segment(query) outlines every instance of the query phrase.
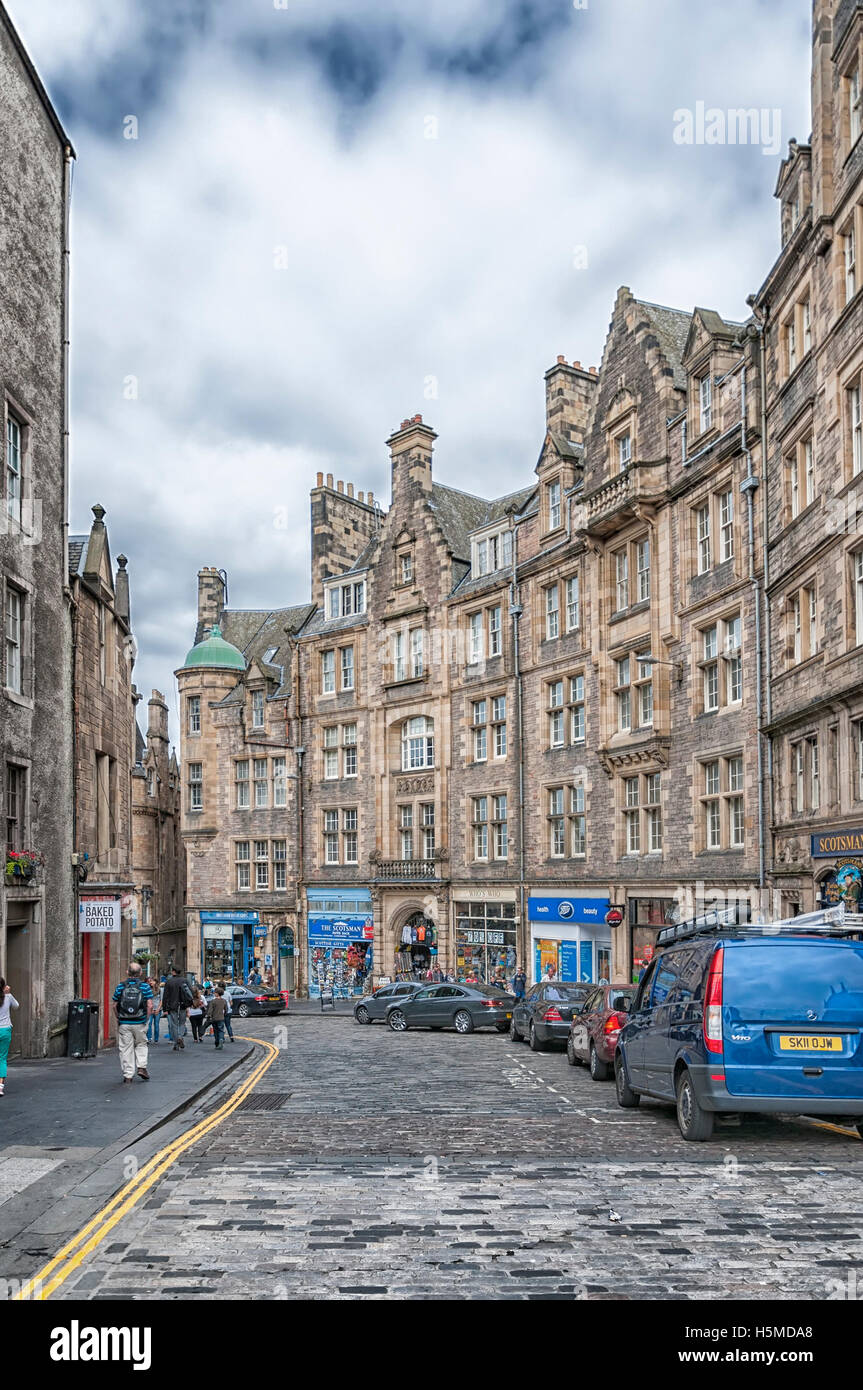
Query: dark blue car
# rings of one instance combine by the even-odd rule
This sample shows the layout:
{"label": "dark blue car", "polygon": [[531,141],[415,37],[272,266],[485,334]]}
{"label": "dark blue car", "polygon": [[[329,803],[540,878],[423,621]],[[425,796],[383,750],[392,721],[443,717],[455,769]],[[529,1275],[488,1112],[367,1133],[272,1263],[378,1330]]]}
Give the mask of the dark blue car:
{"label": "dark blue car", "polygon": [[641,982],[615,1055],[615,1074],[618,1104],[627,1108],[638,1105],[642,1095],[676,1104],[680,1132],[687,1141],[710,1139],[716,1113],[778,1113],[830,1117],[856,1125],[863,1138],[863,941],[850,938],[852,929],[827,915],[829,921],[820,928],[801,919],[775,927],[669,929],[663,936],[678,936],[655,958]]}

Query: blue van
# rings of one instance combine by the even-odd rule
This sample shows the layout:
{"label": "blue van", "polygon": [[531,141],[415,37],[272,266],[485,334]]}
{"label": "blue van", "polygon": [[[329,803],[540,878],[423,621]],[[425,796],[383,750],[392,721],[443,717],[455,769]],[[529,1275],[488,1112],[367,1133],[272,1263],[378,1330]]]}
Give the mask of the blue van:
{"label": "blue van", "polygon": [[702,921],[665,929],[658,938],[659,953],[642,979],[615,1055],[615,1074],[618,1104],[626,1109],[638,1105],[643,1095],[675,1104],[680,1132],[686,1141],[704,1141],[712,1136],[715,1113],[776,1113],[828,1117],[863,1128],[863,929],[847,920],[841,908],[778,924],[740,927]]}

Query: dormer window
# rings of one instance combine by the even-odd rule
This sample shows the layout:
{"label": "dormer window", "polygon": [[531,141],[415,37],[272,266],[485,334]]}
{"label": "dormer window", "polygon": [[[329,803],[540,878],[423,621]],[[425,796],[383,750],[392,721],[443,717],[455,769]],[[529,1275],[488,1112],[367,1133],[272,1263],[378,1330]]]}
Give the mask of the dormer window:
{"label": "dormer window", "polygon": [[366,585],[364,580],[359,582],[343,583],[331,586],[327,593],[327,615],[329,620],[365,613],[366,609]]}
{"label": "dormer window", "polygon": [[562,520],[561,481],[557,479],[546,484],[546,505],[547,527],[548,531],[553,531],[561,526]]}
{"label": "dormer window", "polygon": [[261,690],[256,690],[252,692],[252,725],[255,729],[264,727],[264,692]]}
{"label": "dormer window", "polygon": [[486,537],[473,541],[473,559],[472,568],[475,576],[480,577],[511,567],[513,551],[513,538],[511,529],[507,529]]}
{"label": "dormer window", "polygon": [[266,650],[263,657],[263,661],[268,664],[272,663],[278,651],[278,647],[271,647]]}
{"label": "dormer window", "polygon": [[699,421],[700,433],[705,433],[712,428],[712,411],[713,407],[712,392],[713,385],[711,376],[709,372],[698,381]]}

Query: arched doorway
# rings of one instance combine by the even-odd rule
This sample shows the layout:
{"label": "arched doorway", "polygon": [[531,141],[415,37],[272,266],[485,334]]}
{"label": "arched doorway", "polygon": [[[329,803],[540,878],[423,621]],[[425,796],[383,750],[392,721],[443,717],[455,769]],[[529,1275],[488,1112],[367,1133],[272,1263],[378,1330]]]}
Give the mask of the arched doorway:
{"label": "arched doorway", "polygon": [[400,980],[433,980],[439,977],[439,932],[437,926],[421,909],[411,908],[397,918],[394,927],[394,977]]}

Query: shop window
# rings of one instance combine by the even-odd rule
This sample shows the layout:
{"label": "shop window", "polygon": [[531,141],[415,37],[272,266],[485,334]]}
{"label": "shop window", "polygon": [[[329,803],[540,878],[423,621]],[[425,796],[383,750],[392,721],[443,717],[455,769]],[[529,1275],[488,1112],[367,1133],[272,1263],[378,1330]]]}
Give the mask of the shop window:
{"label": "shop window", "polygon": [[456,976],[459,983],[466,984],[476,983],[485,984],[496,982],[510,987],[516,970],[516,904],[491,902],[475,903],[456,902]]}

